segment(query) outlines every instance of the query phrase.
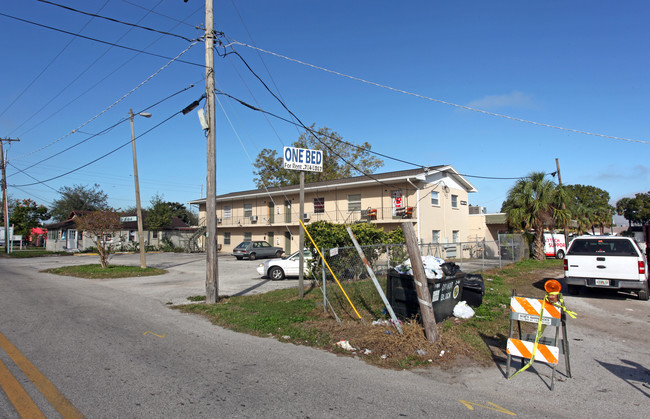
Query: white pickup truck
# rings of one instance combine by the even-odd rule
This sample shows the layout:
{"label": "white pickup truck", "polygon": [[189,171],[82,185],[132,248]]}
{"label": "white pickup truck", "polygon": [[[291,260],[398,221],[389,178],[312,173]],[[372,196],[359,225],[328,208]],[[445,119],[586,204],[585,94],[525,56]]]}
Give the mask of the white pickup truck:
{"label": "white pickup truck", "polygon": [[572,240],[564,260],[564,277],[570,294],[577,295],[581,287],[635,290],[640,300],[648,300],[649,296],[647,264],[645,256],[635,241],[629,237],[607,236],[579,236]]}

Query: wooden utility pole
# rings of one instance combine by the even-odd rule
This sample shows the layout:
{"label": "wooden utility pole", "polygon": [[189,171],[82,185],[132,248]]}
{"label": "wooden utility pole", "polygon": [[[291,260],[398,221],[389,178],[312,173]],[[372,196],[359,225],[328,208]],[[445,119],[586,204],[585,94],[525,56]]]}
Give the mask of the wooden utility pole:
{"label": "wooden utility pole", "polygon": [[434,313],[426,276],[419,247],[417,243],[416,233],[411,222],[406,221],[401,223],[402,229],[404,233],[406,245],[410,259],[420,311],[422,318],[425,335],[429,341],[435,343],[440,339]]}
{"label": "wooden utility pole", "polygon": [[[562,181],[560,169],[559,160],[557,157],[555,160],[556,161],[556,165],[558,178],[558,182],[559,186],[562,186]],[[565,245],[568,249],[568,227],[565,223],[564,227]],[[566,209],[566,205],[563,201],[562,208],[565,212]]]}
{"label": "wooden utility pole", "polygon": [[206,68],[206,115],[208,119],[207,142],[207,168],[206,191],[206,303],[216,303],[218,298],[218,271],[217,248],[216,205],[216,125],[214,88],[215,84],[214,77],[214,33],[213,0],[206,0],[205,7],[205,46]]}
{"label": "wooden utility pole", "polygon": [[3,139],[0,139],[0,167],[2,174],[2,181],[3,205],[4,222],[5,234],[5,253],[10,254],[9,248],[10,248],[9,244],[11,237],[9,237],[9,226],[8,203],[7,189],[6,174],[6,160],[3,147],[3,143],[6,142],[11,143],[21,141],[18,139],[14,139],[7,138]]}
{"label": "wooden utility pole", "polygon": [[[134,114],[131,108],[130,111],[130,123],[132,142],[132,152],[134,173],[134,177],[136,200],[136,212],[137,220],[138,236],[140,259],[140,269],[146,269],[146,258],[145,253],[146,251],[144,241],[142,211],[141,206],[139,182],[137,163],[137,158],[135,141],[134,122]],[[148,113],[140,113],[137,114],[148,118],[152,115]]]}

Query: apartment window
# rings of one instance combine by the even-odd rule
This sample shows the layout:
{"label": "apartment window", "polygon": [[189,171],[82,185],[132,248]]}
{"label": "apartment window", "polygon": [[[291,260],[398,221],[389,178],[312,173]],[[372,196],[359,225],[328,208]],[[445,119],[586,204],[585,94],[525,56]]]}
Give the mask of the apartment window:
{"label": "apartment window", "polygon": [[361,194],[350,194],[347,196],[348,202],[348,211],[350,212],[357,211],[361,211]]}
{"label": "apartment window", "polygon": [[244,217],[249,217],[253,215],[252,212],[252,204],[244,204]]}
{"label": "apartment window", "polygon": [[244,235],[244,240],[242,241],[252,241],[252,233],[250,232],[245,232]]}
{"label": "apartment window", "polygon": [[432,243],[440,243],[440,230],[433,230],[432,233]]}
{"label": "apartment window", "polygon": [[451,197],[451,204],[452,208],[458,208],[458,196],[452,194]]}
{"label": "apartment window", "polygon": [[452,233],[452,242],[454,243],[458,243],[459,241],[459,231],[457,230],[453,230]]}
{"label": "apartment window", "polygon": [[435,191],[432,191],[431,194],[431,205],[435,206],[439,206],[439,192]]}
{"label": "apartment window", "polygon": [[313,212],[316,213],[324,213],[324,205],[325,201],[324,198],[314,198],[313,202],[314,208]]}
{"label": "apartment window", "polygon": [[131,230],[129,231],[128,240],[130,242],[134,242],[135,240],[135,230]]}
{"label": "apartment window", "polygon": [[231,244],[231,234],[230,232],[226,232],[225,231],[223,240],[225,245]]}
{"label": "apartment window", "polygon": [[152,231],[152,238],[157,239],[158,237],[158,231]]}
{"label": "apartment window", "polygon": [[[231,206],[224,206],[224,218],[231,218],[232,216],[232,210]],[[252,212],[252,208],[251,206],[251,210]]]}

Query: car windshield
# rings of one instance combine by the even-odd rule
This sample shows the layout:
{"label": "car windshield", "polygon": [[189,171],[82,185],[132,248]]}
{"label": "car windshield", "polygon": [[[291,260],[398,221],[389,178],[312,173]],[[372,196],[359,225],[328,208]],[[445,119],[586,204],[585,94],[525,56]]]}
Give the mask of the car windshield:
{"label": "car windshield", "polygon": [[[297,251],[295,252],[289,256],[284,257],[284,259],[298,259],[299,257],[299,251]],[[306,259],[308,259],[312,258],[312,254],[310,250],[305,249],[303,254]]]}
{"label": "car windshield", "polygon": [[638,256],[638,255],[631,242],[627,240],[622,240],[598,238],[591,239],[575,239],[567,255],[591,255],[596,254],[600,255],[621,256]]}

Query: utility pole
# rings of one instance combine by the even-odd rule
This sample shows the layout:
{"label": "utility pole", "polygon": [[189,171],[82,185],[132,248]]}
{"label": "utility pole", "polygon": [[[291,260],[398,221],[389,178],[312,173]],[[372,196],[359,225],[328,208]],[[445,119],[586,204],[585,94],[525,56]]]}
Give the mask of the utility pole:
{"label": "utility pole", "polygon": [[[134,166],[134,177],[136,200],[136,209],[138,234],[139,240],[140,262],[140,269],[146,269],[146,261],[144,240],[143,233],[143,223],[141,206],[137,162],[134,127],[134,114],[131,108],[130,111],[130,124],[132,140],[133,168]],[[141,112],[141,113],[136,114],[148,118],[152,117],[150,113]]]}
{"label": "utility pole", "polygon": [[301,221],[301,225],[299,229],[299,297],[304,299],[304,232],[304,228],[302,227],[302,223],[304,220],[304,180],[305,178],[304,171],[300,171],[300,188],[299,197],[300,201],[299,206],[299,220]]}
{"label": "utility pole", "polygon": [[6,157],[4,153],[3,147],[3,143],[6,142],[11,143],[21,141],[18,139],[14,139],[7,138],[3,139],[0,139],[0,166],[2,174],[2,180],[3,204],[4,223],[5,231],[5,253],[9,254],[9,243],[11,238],[9,236],[9,226],[8,203],[7,191],[6,172]]}
{"label": "utility pole", "polygon": [[216,125],[214,88],[215,84],[214,77],[214,33],[213,0],[206,0],[205,7],[205,46],[206,68],[206,115],[208,119],[207,142],[207,168],[206,191],[206,303],[216,303],[218,299],[218,276],[216,210]]}
{"label": "utility pole", "polygon": [[[562,185],[562,181],[560,169],[559,160],[557,157],[555,160],[556,161],[556,165],[558,177],[558,183],[561,188]],[[566,224],[564,226],[565,246],[568,247],[568,228]],[[566,206],[564,202],[563,201],[562,208],[564,210],[566,210]]]}

